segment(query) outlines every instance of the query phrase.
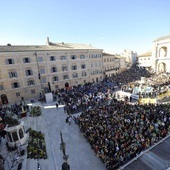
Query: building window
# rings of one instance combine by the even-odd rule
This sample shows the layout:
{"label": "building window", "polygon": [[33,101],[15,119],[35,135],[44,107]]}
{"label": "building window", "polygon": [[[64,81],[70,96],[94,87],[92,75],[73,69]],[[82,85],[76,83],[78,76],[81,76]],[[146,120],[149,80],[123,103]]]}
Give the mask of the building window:
{"label": "building window", "polygon": [[44,85],[46,82],[46,77],[42,77],[41,80],[41,81]]}
{"label": "building window", "polygon": [[40,74],[45,74],[45,68],[41,67],[40,70]]}
{"label": "building window", "polygon": [[60,56],[60,60],[66,60],[66,56]]}
{"label": "building window", "polygon": [[97,65],[99,64],[95,63],[95,67],[97,67]]}
{"label": "building window", "polygon": [[15,131],[11,133],[13,134],[12,135],[14,142],[19,140],[18,137],[17,132]]}
{"label": "building window", "polygon": [[23,58],[23,63],[30,63],[30,58],[26,57],[27,58]]}
{"label": "building window", "polygon": [[56,68],[55,66],[51,68],[51,72],[54,73],[52,72],[57,72],[57,66]]}
{"label": "building window", "polygon": [[82,65],[81,63],[81,69],[85,69],[86,67],[87,66],[83,63]]}
{"label": "building window", "polygon": [[71,59],[74,60],[76,59],[76,55],[71,55]]}
{"label": "building window", "polygon": [[35,94],[35,89],[31,89],[31,93],[34,94]]}
{"label": "building window", "polygon": [[24,136],[22,128],[20,129],[19,130],[19,134],[21,140]]}
{"label": "building window", "polygon": [[15,64],[14,59],[6,59],[6,64]]}
{"label": "building window", "polygon": [[54,76],[53,78],[53,82],[58,81],[59,81],[59,80],[58,76]]}
{"label": "building window", "polygon": [[27,77],[28,76],[33,75],[33,71],[29,69],[25,71]]}
{"label": "building window", "polygon": [[62,71],[67,71],[67,66],[66,65],[62,65]]}
{"label": "building window", "polygon": [[12,142],[13,141],[11,135],[11,133],[7,132],[7,137],[10,142]]}
{"label": "building window", "polygon": [[35,85],[35,84],[34,80],[28,80],[27,82],[28,86]]}
{"label": "building window", "polygon": [[38,62],[42,62],[43,61],[43,57],[38,57]]}
{"label": "building window", "polygon": [[91,69],[93,67],[93,63],[91,63]]}
{"label": "building window", "polygon": [[14,82],[13,84],[12,82],[12,88],[19,88],[20,87],[18,82]]}
{"label": "building window", "polygon": [[87,73],[86,72],[82,72],[82,77],[87,76]]}
{"label": "building window", "polygon": [[63,75],[63,80],[67,80],[69,78],[68,75]]}
{"label": "building window", "polygon": [[55,86],[56,91],[59,87],[58,85],[55,85]]}
{"label": "building window", "polygon": [[50,61],[55,61],[56,60],[55,56],[50,56]]}
{"label": "building window", "polygon": [[77,65],[72,65],[72,70],[77,70]]}
{"label": "building window", "polygon": [[80,55],[80,59],[85,59],[85,55]]}
{"label": "building window", "polygon": [[0,84],[0,91],[4,90],[4,88],[3,84]]}
{"label": "building window", "polygon": [[11,71],[10,70],[9,75],[10,78],[17,77],[17,72],[15,71]]}
{"label": "building window", "polygon": [[74,78],[78,78],[78,73],[73,73],[72,77]]}
{"label": "building window", "polygon": [[16,96],[19,97],[20,96],[20,92],[16,92]]}

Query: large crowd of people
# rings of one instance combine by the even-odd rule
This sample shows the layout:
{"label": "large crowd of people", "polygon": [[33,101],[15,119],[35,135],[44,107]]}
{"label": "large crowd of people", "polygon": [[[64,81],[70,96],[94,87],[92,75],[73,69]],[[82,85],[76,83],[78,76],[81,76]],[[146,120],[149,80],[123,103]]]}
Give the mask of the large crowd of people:
{"label": "large crowd of people", "polygon": [[75,86],[70,89],[71,90],[66,90],[59,95],[59,100],[63,101],[65,105],[64,109],[68,114],[72,114],[84,111],[88,109],[90,109],[108,102],[110,96],[114,90],[114,86],[111,86],[111,84],[106,82],[96,84],[90,83],[86,85],[82,86]]}
{"label": "large crowd of people", "polygon": [[[114,93],[116,87],[121,90],[131,93],[134,93],[134,86],[139,87],[140,83],[141,77],[146,77],[147,82],[153,90],[152,93],[139,93],[138,96],[146,96],[153,97],[167,91],[170,80],[170,74],[165,74],[155,75],[151,74],[146,69],[133,65],[132,67],[121,72],[115,74],[110,77],[106,76],[102,82],[94,83],[88,83],[84,85],[74,86],[68,89],[67,88],[57,94],[58,102],[56,106],[59,104],[64,104],[64,110],[69,116],[75,113],[82,113],[76,118],[76,122],[85,138],[89,141],[91,147],[99,158],[105,163],[107,170],[111,170],[116,169],[124,164],[163,138],[170,133],[170,109],[169,104],[155,104],[139,105],[138,103],[132,104],[125,101],[119,101],[115,98]],[[19,114],[24,106],[21,101],[19,105],[15,104],[10,106],[10,110],[14,113]],[[6,107],[0,109],[0,114],[3,116],[8,108]]]}
{"label": "large crowd of people", "polygon": [[149,75],[151,76],[143,77],[145,78],[144,80],[146,81],[143,81],[140,79],[137,80],[123,85],[121,89],[122,91],[130,93],[137,95],[139,95],[139,98],[157,98],[158,95],[164,94],[169,91],[170,83],[170,74],[168,73],[160,73],[159,75],[155,74]]}
{"label": "large crowd of people", "polygon": [[124,164],[137,155],[142,151],[148,148],[170,133],[170,110],[169,105],[132,105],[113,99],[112,104],[103,107],[99,106],[93,110],[89,110],[82,113],[79,117],[79,126],[81,131],[91,145],[91,147],[99,158],[104,162],[108,170],[113,170]]}
{"label": "large crowd of people", "polygon": [[[91,145],[91,147],[99,158],[105,163],[107,170],[111,170],[116,169],[124,164],[136,156],[156,143],[170,133],[170,111],[169,104],[155,104],[139,105],[136,103],[132,105],[124,101],[119,101],[113,97],[111,104],[102,105],[98,105],[94,108],[90,110],[83,111],[81,115],[78,118],[79,126],[80,130]],[[141,80],[141,77],[147,77],[151,80],[152,78],[152,87],[157,86],[163,90],[164,84],[169,85],[169,79],[163,80],[161,84],[158,79],[163,76],[152,75],[144,69],[140,68],[134,66],[130,69],[123,72],[119,75],[115,75],[104,80],[107,82],[113,82],[121,88],[126,85],[130,82],[135,82],[136,83]],[[150,93],[151,97],[155,95],[161,93]],[[126,89],[131,90],[130,87]],[[128,91],[132,93],[134,91]],[[156,83],[159,82],[159,85]]]}

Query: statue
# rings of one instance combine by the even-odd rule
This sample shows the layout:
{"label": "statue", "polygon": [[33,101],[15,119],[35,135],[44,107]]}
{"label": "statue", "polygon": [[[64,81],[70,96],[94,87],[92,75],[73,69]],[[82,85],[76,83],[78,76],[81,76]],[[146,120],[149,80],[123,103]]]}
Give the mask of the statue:
{"label": "statue", "polygon": [[20,122],[17,117],[17,115],[8,110],[7,109],[4,119],[5,124],[8,124],[8,127],[16,126],[20,124]]}

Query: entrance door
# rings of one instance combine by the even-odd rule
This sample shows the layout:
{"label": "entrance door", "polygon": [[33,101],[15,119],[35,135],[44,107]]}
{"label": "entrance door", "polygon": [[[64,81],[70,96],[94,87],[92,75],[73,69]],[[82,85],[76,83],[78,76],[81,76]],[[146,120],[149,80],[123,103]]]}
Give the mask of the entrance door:
{"label": "entrance door", "polygon": [[99,81],[97,76],[96,78],[96,82],[98,82]]}
{"label": "entrance door", "polygon": [[8,104],[8,100],[6,95],[4,94],[2,94],[1,97],[2,104]]}

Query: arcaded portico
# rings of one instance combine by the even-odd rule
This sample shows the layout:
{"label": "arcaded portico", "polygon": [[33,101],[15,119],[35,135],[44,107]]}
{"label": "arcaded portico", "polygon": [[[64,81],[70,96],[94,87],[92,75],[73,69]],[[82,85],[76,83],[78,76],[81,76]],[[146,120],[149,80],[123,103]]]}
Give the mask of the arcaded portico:
{"label": "arcaded portico", "polygon": [[170,72],[170,67],[168,67],[170,64],[170,35],[162,37],[161,37],[157,39],[154,42],[153,40],[153,45],[152,54],[153,60],[152,60],[153,62],[152,67],[155,68],[155,72],[157,73]]}

